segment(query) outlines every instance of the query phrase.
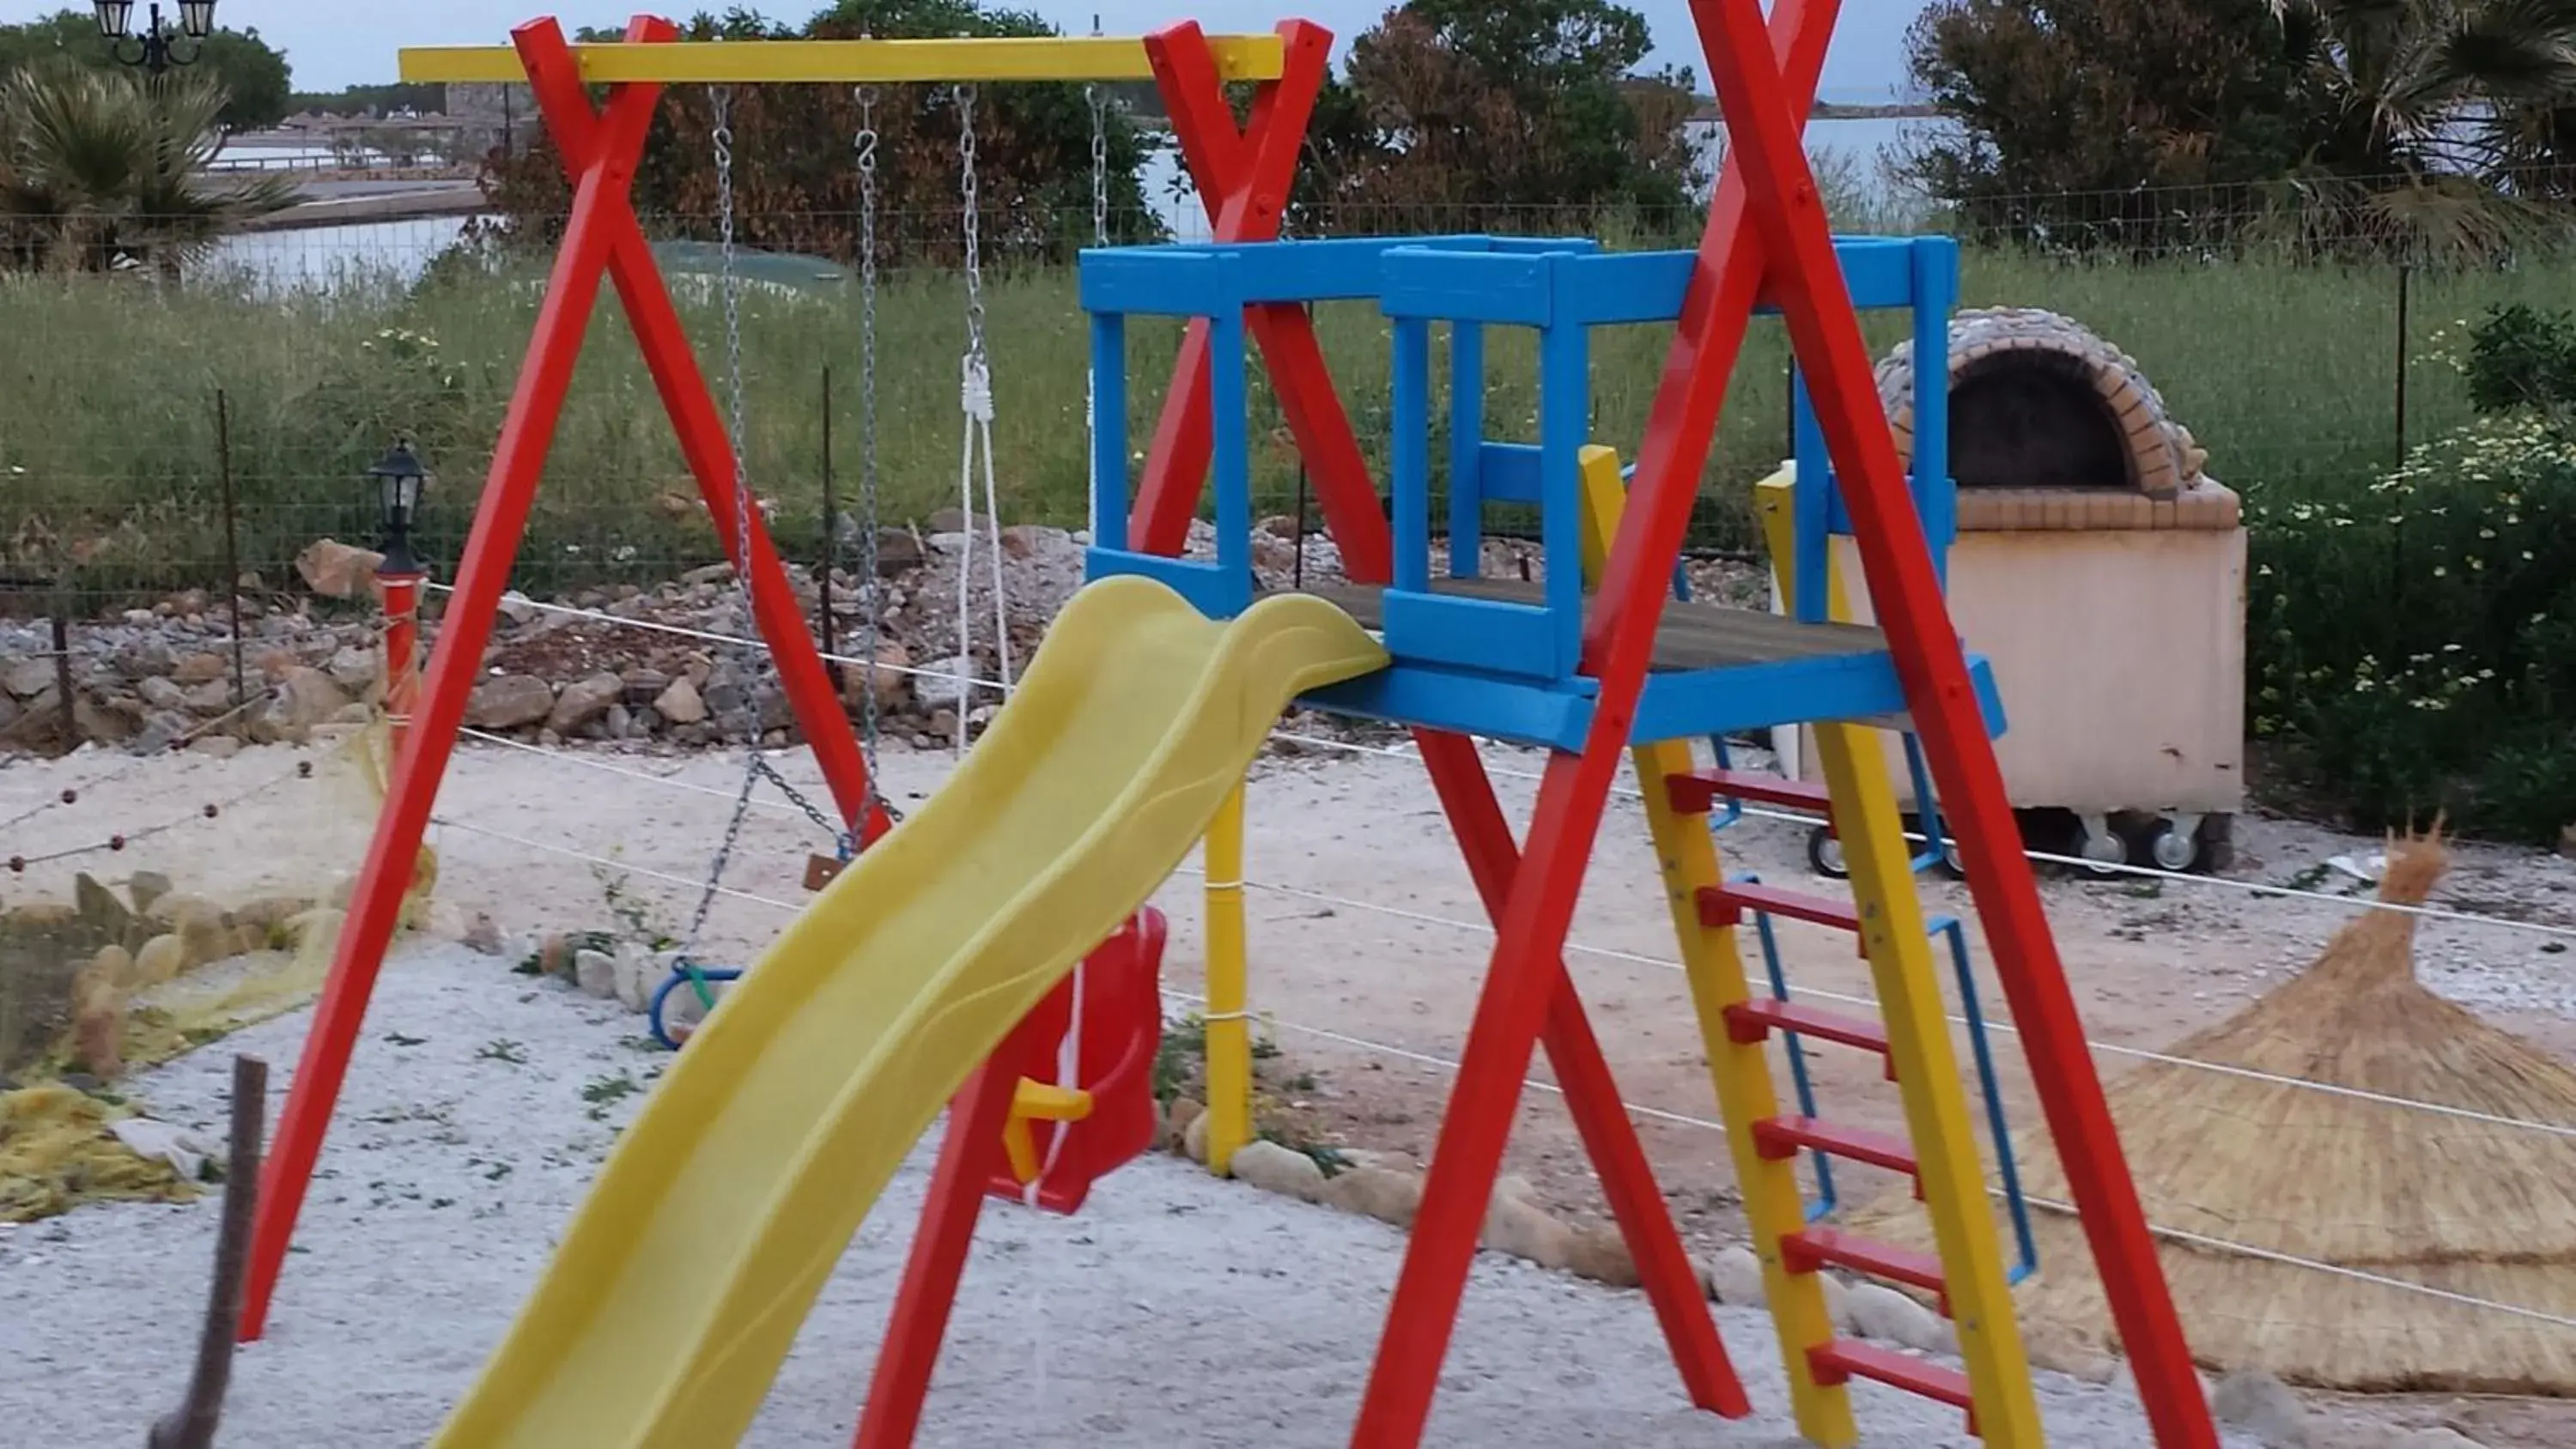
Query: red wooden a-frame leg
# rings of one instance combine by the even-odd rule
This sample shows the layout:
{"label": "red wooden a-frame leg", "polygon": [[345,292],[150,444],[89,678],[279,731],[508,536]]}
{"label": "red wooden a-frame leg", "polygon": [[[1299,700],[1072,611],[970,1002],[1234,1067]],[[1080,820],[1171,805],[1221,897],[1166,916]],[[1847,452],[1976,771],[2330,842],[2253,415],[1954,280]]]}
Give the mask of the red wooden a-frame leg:
{"label": "red wooden a-frame leg", "polygon": [[[618,218],[629,216],[628,189],[659,89],[639,84],[615,89],[598,124],[598,141],[576,167],[575,199],[459,568],[454,592],[363,865],[263,1173],[239,1328],[242,1341],[262,1335],[271,1299],[416,857],[528,516],[588,322],[594,309]],[[547,20],[522,28],[514,37],[534,74],[549,43],[561,55],[561,33]],[[631,41],[668,39],[674,32],[667,22],[639,18],[626,31]],[[592,121],[585,99],[578,124],[587,135]]]}
{"label": "red wooden a-frame leg", "polygon": [[2059,1155],[2159,1446],[2214,1446],[2217,1438],[2041,903],[1920,526],[1870,375],[1871,367],[1778,69],[1760,42],[1762,20],[1757,0],[1694,0],[1692,8],[1730,132],[1731,150],[1755,195],[1777,200],[1753,210],[1768,251],[1781,262],[1771,275],[1849,507],[1870,593],[1964,861],[1966,873]]}
{"label": "red wooden a-frame leg", "polygon": [[[1749,1402],[1716,1332],[1706,1297],[1618,1093],[1614,1078],[1570,977],[1559,960],[1559,982],[1541,1035],[1561,1088],[1694,1405],[1733,1418],[1750,1414]],[[1453,733],[1418,729],[1414,734],[1489,913],[1500,919],[1519,871],[1519,854],[1472,739]]]}
{"label": "red wooden a-frame leg", "polygon": [[1003,1061],[999,1052],[972,1076],[952,1102],[945,1136],[853,1443],[854,1449],[903,1449],[913,1443],[987,1189],[998,1157],[1023,1064]]}
{"label": "red wooden a-frame leg", "polygon": [[[1240,134],[1198,24],[1186,21],[1153,33],[1144,42],[1184,160],[1219,241],[1268,241],[1277,237],[1314,101],[1329,65],[1330,31],[1302,19],[1280,25],[1285,57],[1282,76],[1262,86]],[[1247,308],[1246,327],[1263,355],[1285,418],[1329,513],[1335,502],[1374,510],[1377,504],[1364,456],[1335,392],[1309,316],[1297,305],[1275,304]],[[1139,548],[1168,555],[1180,551],[1213,454],[1207,322],[1194,318],[1187,326],[1132,513]],[[1374,555],[1353,559],[1353,577],[1384,577],[1385,546]],[[1358,567],[1374,558],[1373,573]]]}
{"label": "red wooden a-frame leg", "polygon": [[[273,1294],[419,848],[524,530],[603,277],[612,275],[726,549],[752,580],[757,626],[775,651],[784,687],[843,814],[866,840],[890,824],[869,793],[862,758],[756,509],[748,537],[736,537],[731,449],[630,206],[629,190],[660,88],[641,84],[612,87],[604,109],[594,113],[574,59],[555,21],[542,19],[512,32],[549,131],[576,186],[574,203],[459,567],[454,593],[360,874],[263,1176],[239,1331],[244,1342],[262,1335]],[[637,16],[625,33],[629,43],[666,41],[677,35],[668,21]]]}

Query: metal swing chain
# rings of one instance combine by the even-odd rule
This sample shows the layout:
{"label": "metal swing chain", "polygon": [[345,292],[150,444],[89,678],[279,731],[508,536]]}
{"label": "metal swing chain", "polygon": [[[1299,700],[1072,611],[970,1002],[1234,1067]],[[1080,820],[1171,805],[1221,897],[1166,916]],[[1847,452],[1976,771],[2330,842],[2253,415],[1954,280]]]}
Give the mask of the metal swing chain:
{"label": "metal swing chain", "polygon": [[860,203],[862,497],[861,568],[869,604],[862,617],[860,648],[863,688],[861,745],[868,789],[877,806],[893,821],[901,818],[879,788],[880,709],[877,701],[883,584],[879,576],[879,488],[877,413],[877,294],[878,150],[880,138],[874,122],[875,89],[862,85],[854,90],[860,110],[860,126],[854,139],[855,163],[860,185]]}
{"label": "metal swing chain", "polygon": [[[1092,167],[1092,214],[1095,246],[1105,247],[1109,244],[1107,214],[1107,150],[1105,128],[1105,102],[1099,85],[1086,85],[1085,96],[1091,118],[1090,151]],[[1098,538],[1098,460],[1093,445],[1098,427],[1095,371],[1087,364],[1085,401],[1087,480],[1086,492],[1091,538]]]}
{"label": "metal swing chain", "polygon": [[[748,567],[752,510],[745,446],[747,438],[734,177],[734,134],[730,123],[731,87],[711,87],[712,137],[717,179],[719,222],[719,288],[723,311],[729,434],[735,501],[735,582],[747,633],[757,635],[758,623]],[[848,833],[777,773],[762,754],[760,712],[767,686],[777,675],[768,648],[754,645],[749,697],[753,711],[744,772],[730,817],[675,958],[687,972],[702,1006],[713,1007],[712,993],[694,965],[695,947],[720,890],[720,883],[745,826],[757,784],[766,777],[809,818],[847,846]]]}

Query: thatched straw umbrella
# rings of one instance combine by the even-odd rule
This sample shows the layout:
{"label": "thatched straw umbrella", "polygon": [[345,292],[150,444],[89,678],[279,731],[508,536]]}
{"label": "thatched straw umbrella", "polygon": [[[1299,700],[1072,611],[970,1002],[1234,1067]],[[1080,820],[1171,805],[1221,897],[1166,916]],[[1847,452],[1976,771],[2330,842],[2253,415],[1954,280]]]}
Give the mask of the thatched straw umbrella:
{"label": "thatched straw umbrella", "polygon": [[[2150,1222],[2175,1231],[2576,1319],[2576,1137],[2169,1063],[2147,1062],[2110,1086],[2111,1104]],[[2196,1357],[2217,1370],[2263,1369],[2291,1383],[2358,1390],[2576,1394],[2576,1328],[2169,1237],[2159,1250]],[[2423,988],[2413,977],[2414,916],[2375,908],[2343,927],[2311,968],[2236,1015],[2170,1049],[2194,1061],[2543,1124],[2576,1125],[2576,1069]],[[2041,1270],[2021,1287],[2018,1303],[2035,1339],[2110,1345],[2108,1313],[2081,1229],[2071,1215],[2036,1211]],[[2381,902],[2420,904],[2449,865],[2437,837],[2396,842],[2378,892]],[[2030,1196],[2066,1202],[2065,1177],[2042,1132],[2018,1146]],[[1920,1209],[1901,1195],[1865,1211],[1854,1225],[1878,1235],[1925,1242]]]}

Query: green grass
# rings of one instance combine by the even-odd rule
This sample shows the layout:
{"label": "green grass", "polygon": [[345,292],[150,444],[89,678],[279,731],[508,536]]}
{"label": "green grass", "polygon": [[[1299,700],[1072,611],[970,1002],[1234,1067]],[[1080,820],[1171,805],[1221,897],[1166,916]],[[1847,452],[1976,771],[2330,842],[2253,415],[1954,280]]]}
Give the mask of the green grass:
{"label": "green grass", "polygon": [[[114,590],[218,584],[224,570],[216,391],[226,396],[242,558],[275,581],[296,550],[317,534],[371,537],[373,508],[361,474],[397,429],[413,433],[436,473],[427,554],[454,558],[539,306],[534,272],[405,290],[360,283],[327,300],[264,301],[216,284],[163,292],[126,281],[0,278],[0,335],[11,339],[0,387],[0,548],[22,569],[73,556],[76,588]],[[2397,457],[2397,271],[2262,264],[2063,265],[1974,251],[1965,259],[1964,304],[2041,306],[2072,314],[2132,353],[2210,452],[2213,476],[2258,495],[2314,496],[2360,485]],[[603,303],[575,378],[524,548],[521,583],[532,588],[661,573],[715,556],[703,521],[665,517],[655,500],[693,490],[613,298]],[[843,508],[858,497],[860,333],[854,294],[751,295],[742,328],[749,471],[789,548],[808,558],[819,550],[825,369],[833,373],[831,424]],[[993,440],[1006,515],[1075,526],[1085,517],[1085,327],[1067,273],[996,276],[985,288],[997,409]],[[966,324],[956,279],[919,273],[890,281],[880,303],[878,385],[883,514],[890,520],[923,518],[954,500],[961,443],[957,363]],[[2407,438],[2418,441],[2467,419],[2467,405],[2444,346],[2488,303],[2570,296],[2576,267],[2552,262],[2502,274],[2415,277],[2408,339]],[[1785,345],[1777,322],[1763,319],[1748,342],[1717,444],[1696,541],[1708,547],[1755,547],[1741,488],[1785,453]],[[1318,328],[1362,444],[1382,467],[1386,435],[1386,325],[1370,307],[1344,303],[1319,309]],[[1648,326],[1595,337],[1595,436],[1628,450],[1641,430],[1671,329]],[[1531,436],[1534,363],[1527,336],[1494,339],[1489,431]],[[1277,406],[1255,371],[1252,436],[1258,508],[1286,512],[1296,481]],[[1134,323],[1131,447],[1146,446],[1176,346],[1176,325]],[[719,311],[705,296],[683,296],[683,314],[722,401]],[[1874,348],[1896,340],[1900,317],[1871,319]]]}

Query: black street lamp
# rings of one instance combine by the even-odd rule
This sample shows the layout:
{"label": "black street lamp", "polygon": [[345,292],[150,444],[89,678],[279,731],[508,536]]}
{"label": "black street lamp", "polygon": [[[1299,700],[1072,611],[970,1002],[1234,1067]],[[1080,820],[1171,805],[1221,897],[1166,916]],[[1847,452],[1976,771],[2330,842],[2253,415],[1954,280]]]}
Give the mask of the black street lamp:
{"label": "black street lamp", "polygon": [[[189,65],[201,57],[204,42],[213,32],[216,0],[179,0],[180,28],[174,33],[163,20],[161,4],[154,0],[148,5],[148,24],[141,34],[128,34],[134,0],[93,0],[94,17],[101,35],[109,42],[111,55],[122,64],[139,66],[156,76],[174,67]],[[128,44],[135,48],[129,56]]]}
{"label": "black street lamp", "polygon": [[418,578],[423,570],[411,552],[410,537],[416,518],[422,490],[429,476],[406,440],[398,439],[383,457],[368,469],[368,475],[377,485],[384,558],[377,571],[380,576]]}

